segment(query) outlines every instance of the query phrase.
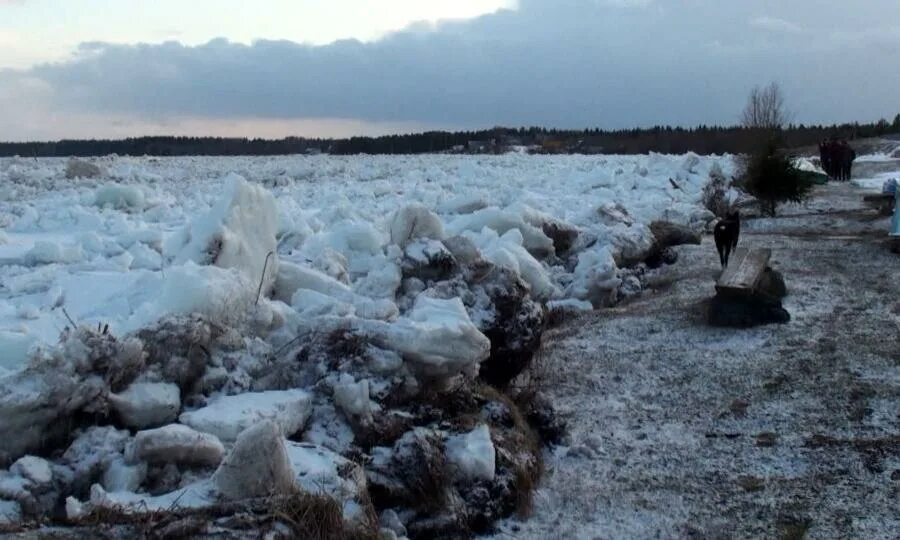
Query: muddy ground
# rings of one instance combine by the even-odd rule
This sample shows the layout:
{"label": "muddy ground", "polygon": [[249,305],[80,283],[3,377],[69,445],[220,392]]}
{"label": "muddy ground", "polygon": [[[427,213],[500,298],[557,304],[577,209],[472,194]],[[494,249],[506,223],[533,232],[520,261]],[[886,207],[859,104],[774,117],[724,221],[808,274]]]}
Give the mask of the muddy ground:
{"label": "muddy ground", "polygon": [[540,361],[541,384],[570,425],[570,445],[556,449],[547,460],[547,473],[536,499],[533,519],[505,522],[498,537],[537,538],[897,538],[900,533],[900,257],[886,249],[887,220],[862,207],[861,191],[847,185],[820,186],[809,203],[782,208],[779,218],[745,220],[740,245],[772,248],[772,266],[783,272],[790,294],[784,303],[793,318],[789,324],[745,330],[717,329],[705,325],[705,303],[713,294],[719,267],[710,236],[701,245],[681,248],[679,262],[654,284],[656,290],[624,306],[583,316],[548,332]]}

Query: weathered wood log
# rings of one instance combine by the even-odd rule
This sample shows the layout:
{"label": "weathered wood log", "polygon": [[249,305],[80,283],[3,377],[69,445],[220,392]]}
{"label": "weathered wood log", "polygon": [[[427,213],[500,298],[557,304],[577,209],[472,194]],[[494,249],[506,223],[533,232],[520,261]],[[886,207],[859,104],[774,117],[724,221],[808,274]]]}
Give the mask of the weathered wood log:
{"label": "weathered wood log", "polygon": [[863,202],[879,210],[882,215],[889,215],[893,212],[895,205],[895,195],[889,193],[885,194],[872,194],[863,196]]}
{"label": "weathered wood log", "polygon": [[758,284],[762,278],[771,256],[771,249],[750,248],[738,248],[731,255],[729,263],[720,277],[716,285],[717,294],[742,294],[746,295],[753,294]]}
{"label": "weathered wood log", "polygon": [[665,221],[653,221],[649,227],[655,239],[655,248],[661,250],[670,247],[687,244],[700,245],[702,236],[688,227]]}

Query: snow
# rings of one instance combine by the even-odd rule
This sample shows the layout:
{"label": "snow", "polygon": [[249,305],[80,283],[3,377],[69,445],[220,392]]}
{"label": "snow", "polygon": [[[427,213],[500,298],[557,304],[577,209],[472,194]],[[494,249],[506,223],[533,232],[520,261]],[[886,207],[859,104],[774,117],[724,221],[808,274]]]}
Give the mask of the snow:
{"label": "snow", "polygon": [[594,310],[593,306],[590,302],[574,299],[567,299],[563,300],[557,300],[548,302],[546,307],[550,310],[556,310],[574,312],[588,312]]}
{"label": "snow", "polygon": [[476,192],[474,193],[465,193],[450,196],[438,205],[438,210],[444,214],[469,214],[483,209],[488,207],[487,198],[480,193]]}
{"label": "snow", "polygon": [[65,176],[69,179],[84,178],[94,178],[102,175],[102,169],[97,165],[81,159],[71,158],[67,164],[65,172]]}
{"label": "snow", "polygon": [[63,462],[79,475],[90,476],[111,461],[121,458],[130,438],[129,431],[119,430],[109,426],[98,427],[94,426],[79,434],[63,455]]}
{"label": "snow", "polygon": [[31,481],[24,477],[16,474],[5,471],[0,471],[0,499],[18,500],[27,499],[31,488],[33,487]]}
{"label": "snow", "polygon": [[108,206],[112,208],[124,210],[140,210],[144,209],[146,202],[144,193],[140,186],[130,186],[115,184],[108,184],[96,190],[94,201],[95,205],[101,207]]}
{"label": "snow", "polygon": [[[666,217],[685,222],[701,219],[700,195],[712,168],[718,165],[727,177],[734,169],[729,157],[665,156],[531,156],[518,154],[501,156],[335,156],[134,158],[110,157],[95,162],[102,165],[101,180],[80,177],[65,179],[68,159],[0,160],[0,239],[0,339],[16,347],[0,347],[4,370],[25,364],[24,349],[36,343],[53,344],[68,321],[60,306],[80,325],[108,324],[117,333],[132,331],[168,314],[197,312],[228,322],[244,316],[254,302],[267,253],[277,251],[277,260],[269,260],[263,295],[278,275],[286,289],[274,291],[278,299],[289,305],[297,289],[308,289],[340,301],[333,309],[307,293],[299,317],[306,320],[323,314],[391,320],[399,315],[394,298],[401,285],[401,251],[394,246],[416,238],[440,239],[466,232],[485,250],[484,257],[520,273],[542,300],[584,296],[584,282],[577,295],[566,290],[575,275],[547,257],[554,248],[541,227],[549,218],[573,225],[584,234],[575,255],[591,244],[608,248],[615,258],[646,246],[649,221]],[[628,223],[607,223],[597,208],[610,206],[628,211]],[[296,266],[303,286],[285,279],[284,260]],[[682,189],[674,189],[668,179],[673,178]]]}
{"label": "snow", "polygon": [[878,174],[872,177],[856,177],[851,179],[850,182],[855,186],[863,189],[881,192],[884,188],[886,183],[892,181],[900,181],[900,178],[895,171]]}
{"label": "snow", "polygon": [[0,332],[0,370],[13,370],[23,365],[27,361],[29,349],[36,343],[37,337],[24,333],[4,330]]}
{"label": "snow", "polygon": [[[546,269],[524,248],[524,239],[520,229],[516,228],[511,229],[501,236],[493,229],[485,227],[478,233],[470,231],[464,231],[463,236],[471,241],[481,252],[485,259],[501,267],[506,268],[520,275],[531,287],[531,293],[538,300],[545,301],[560,295],[559,288],[552,282]],[[549,248],[552,249],[552,241]]]}
{"label": "snow", "polygon": [[217,437],[206,433],[202,433],[187,426],[176,424],[171,424],[164,427],[150,430],[140,431],[135,435],[134,444],[132,451],[135,459],[152,463],[179,463],[212,466],[218,465],[224,455],[224,447]]}
{"label": "snow", "polygon": [[[166,246],[166,252],[177,265],[190,261],[202,264],[212,263],[222,268],[235,268],[241,271],[248,280],[264,279],[264,290],[270,289],[277,269],[277,258],[266,264],[268,254],[276,252],[277,210],[274,196],[262,187],[250,184],[239,175],[231,174],[222,180],[225,193],[207,214],[196,219],[177,235],[173,236]],[[264,267],[266,274],[263,278]]]}
{"label": "snow", "polygon": [[23,260],[24,264],[29,266],[46,265],[56,263],[64,263],[68,264],[79,262],[83,259],[84,255],[79,245],[61,245],[55,242],[43,241],[39,241],[34,244],[34,247],[25,254]]}
{"label": "snow", "polygon": [[470,214],[457,217],[447,227],[448,233],[452,235],[458,235],[466,231],[481,231],[485,229],[493,231],[500,236],[511,230],[518,231],[519,244],[525,247],[530,253],[544,256],[553,252],[553,244],[551,239],[544,234],[541,230],[526,222],[521,214],[502,210],[495,207],[483,209]]}
{"label": "snow", "polygon": [[105,490],[111,492],[133,492],[137,491],[147,475],[147,465],[143,463],[132,465],[127,464],[122,458],[118,458],[111,461],[107,466],[103,474],[102,481],[102,485]]}
{"label": "snow", "polygon": [[357,502],[365,495],[365,477],[361,468],[345,458],[323,447],[310,444],[287,441],[286,446],[288,456],[295,474],[297,484],[306,492],[327,495],[342,503],[345,519],[353,518],[359,507]]}
{"label": "snow", "polygon": [[303,318],[311,318],[323,316],[333,316],[342,317],[353,316],[356,312],[354,307],[350,304],[328,295],[310,289],[302,288],[298,288],[291,297],[290,304],[294,309],[298,311]]}
{"label": "snow", "polygon": [[265,420],[249,427],[240,433],[231,451],[219,467],[213,477],[213,482],[218,490],[226,499],[235,500],[289,494],[295,486],[294,472],[289,458],[280,426],[270,420]]}
{"label": "snow", "polygon": [[351,375],[346,374],[342,374],[338,382],[333,385],[334,401],[336,406],[347,415],[351,417],[359,417],[366,419],[371,416],[372,408],[372,403],[369,398],[369,384],[367,380],[356,381]]}
{"label": "snow", "polygon": [[801,157],[794,160],[794,163],[797,168],[802,171],[818,173],[825,174],[825,172],[821,167],[816,164],[809,158],[805,158]]}
{"label": "snow", "polygon": [[325,248],[312,263],[314,267],[329,276],[342,283],[349,284],[348,264],[349,265],[347,258],[342,254],[331,248]]}
{"label": "snow", "polygon": [[108,492],[99,484],[91,485],[90,502],[92,506],[130,510],[136,512],[151,512],[210,507],[216,503],[217,492],[211,480],[202,480],[174,491],[158,496],[150,496],[129,492]]}
{"label": "snow", "polygon": [[123,325],[124,329],[133,330],[144,327],[165,316],[198,313],[206,316],[211,320],[226,324],[240,319],[248,313],[256,297],[255,285],[236,269],[225,269],[214,266],[200,266],[192,262],[166,269],[164,276],[150,275],[139,283],[144,289],[136,292],[136,302],[146,299]]}
{"label": "snow", "polygon": [[[346,285],[326,274],[315,269],[286,262],[281,264],[275,282],[275,298],[297,307],[306,308],[302,303],[303,297],[299,298],[298,303],[294,302],[297,291],[308,290],[332,298],[341,304],[347,304],[353,306],[359,317],[387,320],[395,317],[398,313],[397,307],[391,301],[382,299],[374,299],[357,294]],[[321,305],[324,300],[318,297],[313,303]]]}
{"label": "snow", "polygon": [[22,517],[19,503],[15,501],[9,501],[0,499],[0,525],[9,524],[14,524],[20,522]]}
{"label": "snow", "polygon": [[495,473],[496,452],[490,437],[490,430],[487,425],[482,424],[470,432],[449,437],[445,443],[445,456],[455,473],[468,480],[493,480]]}
{"label": "snow", "polygon": [[392,219],[390,227],[391,243],[404,247],[411,241],[426,238],[440,240],[444,235],[443,223],[437,215],[421,204],[412,204],[397,211]]}
{"label": "snow", "polygon": [[414,307],[406,316],[386,327],[379,327],[379,336],[390,349],[398,352],[418,370],[427,376],[446,377],[462,372],[475,371],[479,363],[488,357],[490,352],[490,342],[471,321],[461,301],[457,298],[445,300],[419,296]]}
{"label": "snow", "polygon": [[15,461],[10,468],[10,472],[16,474],[25,478],[39,486],[45,486],[50,484],[53,480],[53,476],[50,463],[42,458],[31,456],[25,456]]}
{"label": "snow", "polygon": [[[886,268],[895,268],[896,255],[870,237],[883,234],[886,219],[875,219],[873,210],[860,211],[861,191],[842,182],[818,187],[806,205],[786,205],[775,219],[747,218],[745,225],[764,220],[771,224],[764,233],[740,238],[742,243],[773,248],[772,265],[784,274],[790,294],[784,302],[793,319],[788,325],[738,331],[715,329],[698,322],[698,304],[709,298],[718,268],[715,251],[709,244],[679,248],[681,261],[666,272],[673,285],[609,312],[587,314],[544,334],[542,390],[569,426],[564,444],[545,453],[546,472],[534,500],[535,513],[526,520],[511,519],[491,538],[672,538],[729,536],[774,537],[785,534],[783,511],[797,501],[816,501],[798,512],[809,525],[808,538],[895,538],[897,527],[896,496],[888,477],[897,467],[897,458],[887,458],[871,470],[852,447],[896,436],[900,373],[895,362],[896,348],[885,336],[897,333],[898,281],[887,278]],[[810,441],[823,435],[841,442],[811,449]],[[757,437],[764,433],[778,434],[774,446],[760,445]],[[742,477],[755,477],[761,483],[751,491],[741,485]],[[830,324],[835,313],[845,313],[839,325]],[[817,366],[812,378],[807,370],[810,361]],[[864,406],[865,415],[848,412]]]}
{"label": "snow", "polygon": [[118,414],[121,420],[127,427],[141,429],[163,425],[174,421],[178,415],[181,404],[179,387],[170,383],[142,383],[138,382],[131,385],[120,394],[111,394],[109,398],[111,406]]}
{"label": "snow", "polygon": [[[253,441],[236,444],[247,430],[272,422],[268,440],[286,446],[296,481],[307,490],[321,489],[341,500],[346,515],[360,514],[366,475],[338,454],[352,448],[355,427],[377,418],[389,392],[406,392],[464,374],[473,377],[490,354],[491,343],[480,329],[496,316],[486,276],[499,274],[530,295],[528,306],[584,311],[616,292],[623,260],[641,259],[653,240],[647,224],[658,218],[698,228],[710,217],[699,201],[712,169],[733,170],[730,156],[537,156],[497,156],[154,158],[103,158],[66,180],[68,160],[0,160],[0,380],[8,391],[1,399],[3,436],[23,435],[10,449],[16,459],[30,450],[54,421],[89,406],[86,417],[110,406],[114,423],[138,432],[93,427],[82,432],[54,465],[77,476],[82,498],[92,481],[90,501],[66,500],[66,509],[76,516],[95,504],[148,509],[208,505],[217,492],[213,479],[186,475],[175,491],[154,497],[142,492],[155,482],[158,466],[172,463],[210,471],[239,446],[241,455],[253,457]],[[206,318],[208,335],[189,335],[187,352],[161,338],[160,352],[145,348],[147,363],[137,379],[109,389],[109,368],[93,365],[87,350],[61,357],[53,381],[22,376],[75,326],[97,329],[96,340],[124,340],[164,319],[197,314]],[[338,365],[298,366],[296,390],[274,377],[256,378],[269,367],[303,355],[280,347],[305,334],[337,330],[368,339],[372,362],[362,367],[343,357]],[[493,479],[497,458],[487,425],[450,436],[447,462],[465,481]],[[182,362],[201,372],[174,379],[167,369]],[[288,436],[311,442],[317,446],[284,443]],[[28,474],[45,473],[29,461]],[[235,497],[242,482],[229,482]],[[216,348],[193,347],[216,340]],[[457,273],[445,281],[448,266]]]}
{"label": "snow", "polygon": [[65,501],[65,510],[67,519],[74,521],[83,517],[87,512],[83,503],[73,496],[68,496]]}
{"label": "snow", "polygon": [[215,399],[207,406],[194,411],[183,413],[180,417],[180,422],[202,432],[212,434],[226,442],[235,441],[242,431],[263,420],[273,420],[281,429],[284,436],[291,436],[303,427],[312,411],[311,396],[303,390],[296,389],[284,391],[252,392]]}
{"label": "snow", "polygon": [[583,300],[588,300],[597,305],[604,295],[616,290],[620,282],[616,274],[616,264],[610,249],[605,246],[596,246],[592,249],[582,252],[578,257],[578,262],[574,272],[574,280],[570,286],[569,293],[572,297]]}

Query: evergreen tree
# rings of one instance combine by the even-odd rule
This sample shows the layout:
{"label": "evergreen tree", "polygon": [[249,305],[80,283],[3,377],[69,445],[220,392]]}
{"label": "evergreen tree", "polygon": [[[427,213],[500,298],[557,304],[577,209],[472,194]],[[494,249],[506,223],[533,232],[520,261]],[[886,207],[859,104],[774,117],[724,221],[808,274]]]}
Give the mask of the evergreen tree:
{"label": "evergreen tree", "polygon": [[800,202],[807,197],[814,185],[812,178],[798,169],[789,155],[779,149],[779,138],[771,135],[758,150],[745,158],[742,187],[759,201],[761,209],[766,215],[775,216],[778,206],[786,202]]}

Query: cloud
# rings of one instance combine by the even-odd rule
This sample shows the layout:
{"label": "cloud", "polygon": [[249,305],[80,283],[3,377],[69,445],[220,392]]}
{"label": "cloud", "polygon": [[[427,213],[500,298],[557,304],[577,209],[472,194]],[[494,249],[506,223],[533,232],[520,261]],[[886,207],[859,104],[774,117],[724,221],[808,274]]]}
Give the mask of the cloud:
{"label": "cloud", "polygon": [[0,140],[7,141],[41,140],[59,138],[121,138],[139,135],[162,135],[243,137],[250,136],[272,138],[291,136],[322,137],[342,137],[348,134],[371,135],[418,132],[436,128],[424,123],[380,122],[335,118],[293,118],[275,119],[249,116],[218,118],[189,115],[169,115],[157,118],[131,113],[114,113],[47,107],[52,90],[40,80],[23,78],[4,78],[0,71],[0,110],[5,111],[0,117]]}
{"label": "cloud", "polygon": [[804,29],[797,25],[786,20],[774,17],[758,17],[750,20],[750,25],[753,27],[772,32],[780,32],[794,34],[804,33]]}
{"label": "cloud", "polygon": [[[782,82],[800,121],[862,120],[895,113],[896,101],[890,89],[900,86],[894,53],[881,42],[892,33],[878,33],[880,46],[865,48],[846,42],[847,34],[877,27],[880,20],[900,12],[892,0],[867,2],[878,9],[855,8],[854,19],[837,38],[824,32],[816,40],[800,33],[788,22],[807,12],[807,28],[833,27],[840,15],[811,9],[813,0],[801,0],[757,18],[763,0],[734,3],[694,0],[671,4],[637,0],[520,0],[518,7],[469,20],[413,27],[368,44],[348,39],[324,46],[262,40],[249,45],[218,39],[199,46],[186,46],[175,41],[156,44],[83,43],[70,60],[2,74],[0,78],[39,81],[45,89],[37,99],[41,107],[63,119],[81,116],[118,118],[140,130],[189,121],[217,127],[236,122],[263,131],[263,124],[285,128],[319,118],[351,130],[426,126],[460,128],[538,124],[564,127],[734,123],[750,86],[774,80]],[[0,139],[16,136],[14,124],[0,125]],[[880,85],[856,84],[877,75]],[[780,36],[776,42],[768,38],[773,30]],[[51,129],[67,130],[64,121]]]}

